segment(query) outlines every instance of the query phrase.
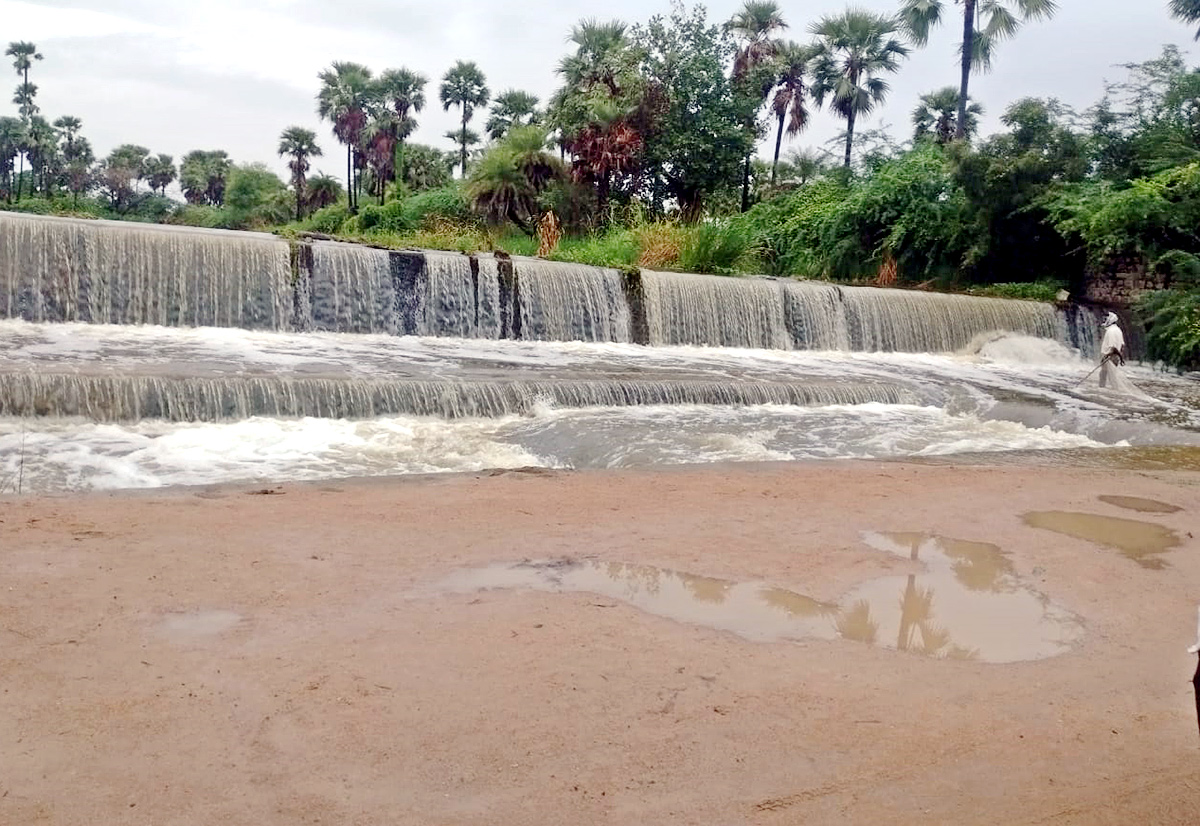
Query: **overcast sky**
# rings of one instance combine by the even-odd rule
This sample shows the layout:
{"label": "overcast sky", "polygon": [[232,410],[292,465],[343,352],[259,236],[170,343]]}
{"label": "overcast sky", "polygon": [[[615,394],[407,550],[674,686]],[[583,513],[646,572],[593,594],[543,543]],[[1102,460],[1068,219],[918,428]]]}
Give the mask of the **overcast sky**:
{"label": "overcast sky", "polygon": [[[512,87],[529,91],[545,101],[558,84],[554,71],[573,23],[588,17],[641,22],[654,14],[670,12],[669,0],[581,0],[571,3],[541,1],[445,0],[439,3],[389,0],[0,0],[1,39],[34,41],[46,58],[34,66],[30,80],[39,86],[38,104],[51,119],[67,113],[80,117],[99,157],[120,143],[137,143],[178,158],[191,149],[226,149],[238,162],[263,161],[284,175],[287,169],[275,154],[280,131],[293,124],[317,129],[326,157],[315,160],[314,169],[344,175],[344,153],[314,112],[318,72],[336,59],[362,62],[376,71],[403,65],[429,77],[428,102],[414,140],[452,149],[443,134],[455,125],[455,114],[441,111],[436,86],[457,58],[477,61],[493,93]],[[1006,104],[1022,96],[1054,96],[1082,110],[1102,96],[1104,82],[1125,76],[1118,64],[1151,59],[1168,43],[1179,44],[1194,62],[1193,30],[1169,18],[1166,0],[1062,0],[1055,20],[1032,24],[998,50],[993,72],[973,80],[972,95],[988,109],[983,131],[993,131]],[[898,140],[910,136],[909,116],[920,94],[957,82],[954,24],[937,32],[927,48],[914,54],[893,78],[891,99],[865,127],[889,125]],[[845,9],[846,0],[780,0],[793,39],[808,41],[808,26],[820,16]],[[820,145],[843,128],[828,113],[818,113],[810,130],[784,148]],[[707,5],[711,21],[725,21],[741,4],[741,0],[715,0]],[[857,5],[880,11],[894,11],[899,0],[861,0]],[[5,93],[0,114],[17,114]],[[473,126],[481,132],[484,117],[477,115]]]}

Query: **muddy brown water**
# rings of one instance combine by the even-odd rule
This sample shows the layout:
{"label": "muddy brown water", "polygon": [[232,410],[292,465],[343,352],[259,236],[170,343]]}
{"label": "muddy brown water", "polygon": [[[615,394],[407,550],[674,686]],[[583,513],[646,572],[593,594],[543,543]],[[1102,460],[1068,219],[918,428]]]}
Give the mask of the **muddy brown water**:
{"label": "muddy brown water", "polygon": [[1026,524],[1115,549],[1143,567],[1150,569],[1161,569],[1167,564],[1158,556],[1182,544],[1181,539],[1174,531],[1161,525],[1143,521],[1085,513],[1061,511],[1028,512],[1023,518]]}
{"label": "muddy brown water", "polygon": [[1130,496],[1114,495],[1102,495],[1097,498],[1102,502],[1121,508],[1142,513],[1154,513],[1167,514],[1179,512],[1181,508],[1174,505],[1156,500]]}
{"label": "muddy brown water", "polygon": [[738,582],[647,565],[584,559],[564,559],[495,564],[456,572],[436,586],[439,593],[470,593],[491,589],[517,589],[569,593],[588,593],[623,602],[653,615],[735,634],[753,642],[842,639],[930,657],[998,663],[1042,659],[1063,653],[1083,635],[1082,625],[1073,615],[1048,601],[1018,578],[1008,557],[995,545],[913,533],[866,533],[863,542],[879,552],[920,564],[920,572],[878,578],[858,585],[835,602],[825,602],[789,588],[758,582]]}

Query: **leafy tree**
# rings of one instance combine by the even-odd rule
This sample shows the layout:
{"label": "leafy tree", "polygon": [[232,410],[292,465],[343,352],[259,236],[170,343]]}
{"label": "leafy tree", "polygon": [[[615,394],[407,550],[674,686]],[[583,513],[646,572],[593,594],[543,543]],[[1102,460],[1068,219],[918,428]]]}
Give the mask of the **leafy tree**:
{"label": "leafy tree", "polygon": [[752,142],[743,160],[742,211],[749,209],[749,196],[751,157],[753,150],[753,140],[758,137],[755,115],[775,84],[774,78],[762,70],[776,60],[782,45],[775,35],[788,27],[778,6],[773,0],[745,0],[743,7],[726,25],[726,31],[732,33],[742,44],[735,55],[733,67],[733,79],[740,85],[742,94],[752,96],[756,105],[747,114],[747,131],[751,134]]}
{"label": "leafy tree", "polygon": [[[490,95],[484,74],[474,62],[466,62],[459,60],[445,75],[439,91],[439,98],[446,112],[453,106],[461,107],[461,127],[457,140],[460,146],[462,177],[466,177],[468,141],[468,125],[476,108],[480,108],[487,105]],[[479,136],[475,136],[476,143]]]}
{"label": "leafy tree", "polygon": [[697,6],[689,11],[677,6],[667,19],[657,15],[636,31],[636,42],[642,55],[642,74],[657,97],[650,98],[645,157],[645,166],[650,198],[655,208],[671,198],[677,202],[685,218],[692,221],[703,214],[707,202],[719,191],[739,180],[739,170],[753,147],[754,135],[745,128],[761,103],[757,90],[746,96],[724,70],[737,51],[731,38],[722,26],[708,24],[704,7]]}
{"label": "leafy tree", "polygon": [[[1051,18],[1057,10],[1056,0],[961,0],[963,7],[963,38],[960,46],[961,64],[961,77],[955,139],[963,139],[967,136],[969,85],[972,70],[987,71],[991,67],[994,50],[997,44],[1015,35],[1024,23],[1034,20]],[[902,0],[901,18],[905,30],[917,45],[926,46],[931,30],[940,24],[948,8],[948,0]]]}
{"label": "leafy tree", "polygon": [[262,163],[235,165],[230,171],[228,183],[224,201],[229,213],[229,224],[234,228],[253,228],[287,221],[291,210],[291,198],[283,181]]}
{"label": "leafy tree", "polygon": [[802,132],[808,125],[809,115],[805,102],[809,95],[808,82],[808,67],[817,54],[813,46],[803,46],[790,41],[780,45],[776,59],[777,75],[771,109],[777,120],[777,131],[771,176],[772,185],[776,182],[782,141],[786,120],[788,137],[794,137]]}
{"label": "leafy tree", "polygon": [[509,89],[498,95],[493,103],[490,116],[485,127],[492,140],[500,140],[512,127],[536,124],[540,119],[537,97],[524,91]]}
{"label": "leafy tree", "polygon": [[98,177],[100,184],[109,200],[111,208],[120,214],[128,211],[136,194],[137,184],[146,176],[146,164],[150,151],[144,147],[131,144],[124,144],[114,149],[102,162]]}
{"label": "leafy tree", "polygon": [[303,206],[307,200],[305,190],[307,173],[310,167],[310,158],[320,156],[322,152],[316,141],[315,132],[298,126],[293,126],[284,130],[280,138],[278,154],[289,158],[288,165],[292,175],[292,184],[295,194],[295,218],[298,222],[303,216]]}
{"label": "leafy tree", "polygon": [[[1184,22],[1194,24],[1200,21],[1200,0],[1170,0],[1170,10],[1172,15]],[[1197,31],[1196,39],[1200,40],[1200,31]]]}
{"label": "leafy tree", "polygon": [[64,168],[62,173],[63,183],[73,195],[73,202],[77,207],[80,194],[85,194],[93,187],[94,179],[92,167],[95,160],[91,144],[85,137],[75,137],[63,147],[64,163]]}
{"label": "leafy tree", "polygon": [[814,65],[813,95],[819,106],[828,97],[835,112],[847,121],[844,167],[850,170],[855,125],[859,116],[869,113],[886,98],[890,85],[879,75],[898,72],[900,59],[908,55],[909,51],[900,41],[892,37],[898,30],[898,22],[893,18],[857,9],[851,9],[839,15],[823,17],[811,30],[819,39],[820,51]]}
{"label": "leafy tree", "polygon": [[152,191],[157,191],[159,195],[165,197],[165,189],[175,180],[177,175],[173,157],[166,154],[160,154],[146,159],[145,166],[145,177]]}
{"label": "leafy tree", "polygon": [[227,176],[231,166],[231,160],[224,150],[194,150],[183,157],[180,166],[180,181],[184,196],[189,204],[203,204],[218,207],[224,203]]}
{"label": "leafy tree", "polygon": [[331,122],[336,139],[347,147],[347,190],[351,212],[357,209],[357,182],[354,171],[360,167],[356,162],[356,148],[362,144],[362,132],[368,121],[368,108],[375,90],[370,69],[360,64],[336,60],[329,69],[322,70],[318,76],[322,85],[318,93],[318,113],[321,118]]}
{"label": "leafy tree", "polygon": [[453,168],[457,159],[455,155],[430,146],[419,144],[412,144],[407,147],[403,159],[404,164],[401,174],[401,182],[413,194],[444,187],[450,184],[453,178]]}
{"label": "leafy tree", "polygon": [[511,129],[504,139],[485,154],[473,171],[468,183],[467,194],[473,209],[493,225],[510,221],[527,234],[534,235],[539,211],[539,197],[551,182],[561,177],[563,170],[561,161],[547,150],[547,130],[538,126],[518,126]]}
{"label": "leafy tree", "polygon": [[[917,141],[931,139],[940,144],[944,145],[951,141],[957,132],[957,124],[959,93],[954,87],[945,87],[939,90],[921,96],[919,104],[914,110],[912,119],[915,129],[914,137]],[[985,113],[981,104],[970,102],[967,108],[967,121],[964,133],[969,140],[978,131],[978,119]]]}
{"label": "leafy tree", "polygon": [[39,115],[33,115],[29,120],[24,147],[24,151],[29,162],[31,173],[31,182],[30,189],[31,195],[36,188],[40,188],[44,194],[49,195],[51,177],[55,172],[60,160],[58,153],[58,136],[51,124],[44,118]]}
{"label": "leafy tree", "polygon": [[6,201],[11,202],[14,190],[17,185],[17,180],[15,179],[17,158],[26,140],[25,133],[25,127],[21,120],[11,117],[0,117],[0,188],[3,192]]}

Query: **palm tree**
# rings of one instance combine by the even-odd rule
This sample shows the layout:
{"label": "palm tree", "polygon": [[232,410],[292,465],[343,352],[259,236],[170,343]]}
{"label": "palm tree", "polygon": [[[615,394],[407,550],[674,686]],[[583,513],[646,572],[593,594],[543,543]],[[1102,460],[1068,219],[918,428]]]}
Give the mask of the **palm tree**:
{"label": "palm tree", "polygon": [[[742,43],[735,56],[733,71],[734,81],[748,86],[758,69],[775,59],[781,45],[774,35],[788,27],[777,4],[771,0],[746,0],[742,8],[724,27]],[[749,186],[753,148],[745,154],[741,209],[745,213],[749,208]],[[766,98],[774,84],[773,78],[769,82],[764,80],[754,113]],[[747,125],[748,132],[754,130],[755,114],[750,113]]]}
{"label": "palm tree", "polygon": [[[1195,23],[1200,22],[1200,0],[1171,0],[1169,8],[1173,16],[1187,23]],[[1197,31],[1196,40],[1200,40],[1200,31]]]}
{"label": "palm tree", "polygon": [[621,93],[619,80],[623,66],[623,58],[630,44],[626,36],[627,24],[617,20],[602,23],[592,19],[584,19],[574,26],[568,40],[576,46],[576,51],[561,60],[556,72],[563,76],[568,89],[585,93],[597,86],[603,86],[613,98]]}
{"label": "palm tree", "polygon": [[460,106],[462,111],[461,130],[459,139],[462,176],[466,178],[468,124],[476,108],[485,106],[489,99],[489,92],[484,75],[474,62],[466,62],[459,60],[445,75],[439,91],[439,96],[445,112],[453,106]]}
{"label": "palm tree", "polygon": [[[25,129],[28,133],[31,117],[38,111],[32,101],[37,90],[36,86],[29,83],[29,70],[34,60],[43,60],[43,55],[38,53],[34,43],[23,41],[9,42],[5,55],[13,58],[13,65],[16,72],[22,79],[13,102],[18,104]],[[18,174],[16,200],[20,200],[21,181],[24,173],[25,152],[23,148],[20,152],[20,170]]]}
{"label": "palm tree", "polygon": [[281,135],[278,150],[279,156],[289,156],[288,165],[292,175],[292,183],[296,198],[296,221],[302,220],[302,206],[306,199],[306,174],[310,166],[309,159],[323,154],[316,142],[316,132],[297,126],[293,126],[284,130]]}
{"label": "palm tree", "polygon": [[355,170],[358,166],[355,157],[356,149],[361,143],[361,133],[367,123],[368,117],[367,110],[373,90],[371,72],[367,67],[351,62],[337,61],[328,69],[322,70],[319,75],[322,86],[318,94],[318,113],[321,118],[331,122],[335,136],[347,149],[347,187],[349,207],[353,213],[357,207]]}
{"label": "palm tree", "polygon": [[500,140],[513,126],[532,125],[541,118],[537,108],[539,98],[526,92],[513,89],[509,89],[498,95],[494,102],[485,128],[492,140]]}
{"label": "palm tree", "polygon": [[[937,143],[943,145],[949,143],[957,133],[957,123],[959,92],[951,86],[921,96],[919,105],[915,108],[912,118],[915,129],[914,138],[918,141],[930,137]],[[985,113],[982,105],[970,101],[967,108],[967,120],[964,131],[966,138],[973,137],[978,128],[978,119]]]}
{"label": "palm tree", "polygon": [[147,181],[152,190],[165,197],[165,190],[177,177],[176,169],[172,155],[161,154],[148,158],[145,162],[145,173]]}
{"label": "palm tree", "polygon": [[417,122],[413,115],[422,111],[426,102],[424,89],[428,81],[425,76],[406,68],[385,70],[380,77],[378,85],[380,96],[386,101],[390,101],[396,116],[396,147],[392,165],[395,174],[399,174],[404,168],[404,142],[416,130]]}
{"label": "palm tree", "polygon": [[896,19],[864,10],[851,8],[836,16],[826,16],[812,26],[811,32],[818,37],[819,52],[813,67],[814,78],[813,97],[820,106],[828,95],[835,111],[847,121],[845,168],[850,170],[855,124],[860,115],[868,114],[886,98],[890,85],[878,75],[897,72],[900,59],[910,52],[899,40],[891,37],[900,27]]}
{"label": "palm tree", "polygon": [[396,149],[399,143],[400,121],[396,114],[385,105],[376,102],[370,107],[371,118],[361,133],[360,154],[372,172],[369,190],[379,198],[380,206],[385,202],[387,183],[395,178]]}
{"label": "palm tree", "polygon": [[790,121],[787,125],[787,134],[792,138],[808,127],[809,113],[804,102],[808,95],[807,76],[809,64],[817,53],[813,46],[803,46],[790,41],[780,46],[777,58],[779,68],[775,93],[771,106],[778,123],[771,179],[773,185],[776,181],[782,139],[786,121],[790,114]]}
{"label": "palm tree", "polygon": [[318,173],[310,178],[307,182],[307,206],[314,210],[335,204],[340,198],[343,192],[342,186],[337,179],[329,175]]}
{"label": "palm tree", "polygon": [[[966,138],[965,128],[968,122],[968,100],[970,76],[973,69],[986,72],[991,66],[993,52],[996,44],[1015,35],[1024,23],[1038,19],[1049,19],[1057,10],[1056,0],[954,0],[963,4],[963,39],[960,45],[961,65],[961,77],[955,139]],[[940,23],[947,6],[947,0],[903,0],[900,14],[903,28],[917,45],[924,46],[928,41],[930,31]],[[1172,11],[1177,14],[1176,7],[1189,5],[1197,7],[1196,0],[1172,0]]]}

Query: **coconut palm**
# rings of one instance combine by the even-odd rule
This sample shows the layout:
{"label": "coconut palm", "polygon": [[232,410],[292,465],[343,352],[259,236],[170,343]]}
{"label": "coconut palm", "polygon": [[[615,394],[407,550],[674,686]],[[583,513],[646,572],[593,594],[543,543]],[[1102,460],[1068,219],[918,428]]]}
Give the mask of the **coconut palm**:
{"label": "coconut palm", "polygon": [[[1200,22],[1200,0],[1171,0],[1169,8],[1173,16],[1187,23],[1195,23]],[[1196,40],[1200,40],[1200,31],[1197,31]]]}
{"label": "coconut palm", "polygon": [[884,101],[890,86],[880,75],[898,71],[900,59],[908,55],[910,51],[894,36],[900,25],[894,18],[860,9],[851,8],[838,15],[824,17],[811,27],[811,32],[818,37],[819,51],[813,65],[813,97],[820,106],[828,96],[835,112],[847,121],[845,156],[844,165],[847,170],[851,165],[855,123],[860,116],[867,114]]}
{"label": "coconut palm", "polygon": [[461,128],[457,141],[460,146],[462,174],[466,178],[468,139],[468,124],[476,108],[486,106],[490,95],[485,76],[474,62],[466,62],[459,60],[445,75],[439,91],[439,98],[446,112],[453,106],[461,106]]}
{"label": "coconut palm", "polygon": [[369,68],[353,62],[337,61],[318,75],[322,85],[318,95],[318,113],[321,118],[331,122],[335,138],[347,147],[347,188],[350,210],[357,209],[355,169],[360,167],[356,162],[356,149],[361,143],[361,133],[368,121],[367,111],[373,92],[372,77]]}
{"label": "coconut palm", "polygon": [[302,206],[306,201],[306,174],[310,167],[310,158],[322,155],[322,151],[317,144],[315,132],[298,126],[292,126],[281,132],[278,154],[289,158],[288,163],[296,201],[295,211],[296,221],[302,220]]}
{"label": "coconut palm", "polygon": [[809,65],[817,53],[813,46],[803,46],[790,41],[780,46],[777,57],[778,73],[771,108],[777,120],[777,132],[771,179],[773,185],[776,181],[782,139],[787,119],[787,134],[792,138],[808,127],[809,113],[805,105],[809,92],[807,85]]}
{"label": "coconut palm", "polygon": [[541,119],[537,107],[539,98],[526,92],[513,89],[509,89],[498,95],[493,103],[490,116],[486,125],[486,131],[493,140],[500,140],[514,126],[531,125]]}
{"label": "coconut palm", "polygon": [[[957,133],[957,124],[959,93],[954,87],[945,87],[939,90],[921,96],[919,104],[914,110],[912,119],[915,129],[914,138],[919,141],[930,137],[939,144],[949,143]],[[967,108],[967,121],[964,131],[967,138],[973,137],[978,129],[978,120],[985,113],[981,104],[969,102]]]}
{"label": "coconut palm", "polygon": [[[724,26],[741,44],[735,56],[733,71],[734,80],[745,87],[752,83],[759,69],[775,60],[781,45],[775,36],[788,26],[777,4],[771,0],[745,0],[743,7]],[[749,188],[753,148],[745,154],[741,208],[744,213],[749,209]],[[754,92],[759,96],[753,111],[765,100],[774,84],[774,77],[762,80],[762,86]],[[755,114],[751,112],[746,125],[748,131],[755,131]]]}
{"label": "coconut palm", "polygon": [[[1057,10],[1056,0],[954,0],[963,4],[963,39],[960,45],[961,65],[961,77],[955,139],[965,139],[968,120],[969,83],[972,70],[986,72],[991,66],[994,49],[998,43],[1015,35],[1022,25],[1033,20],[1050,18]],[[900,15],[903,28],[917,45],[924,46],[928,41],[930,31],[941,23],[948,6],[948,0],[903,0]],[[1200,19],[1200,7],[1195,0],[1172,0],[1172,11],[1178,5],[1197,6],[1197,19]]]}

